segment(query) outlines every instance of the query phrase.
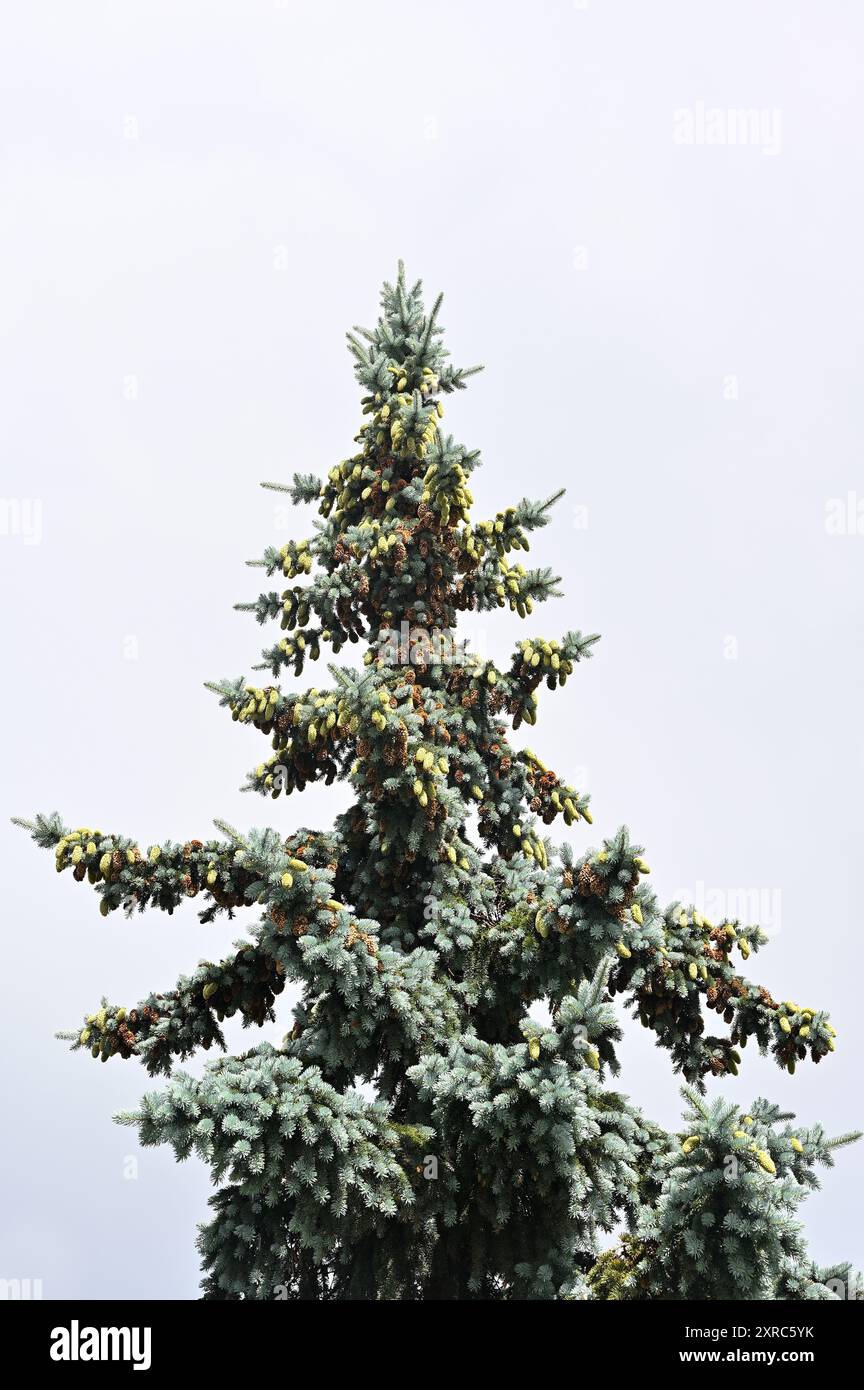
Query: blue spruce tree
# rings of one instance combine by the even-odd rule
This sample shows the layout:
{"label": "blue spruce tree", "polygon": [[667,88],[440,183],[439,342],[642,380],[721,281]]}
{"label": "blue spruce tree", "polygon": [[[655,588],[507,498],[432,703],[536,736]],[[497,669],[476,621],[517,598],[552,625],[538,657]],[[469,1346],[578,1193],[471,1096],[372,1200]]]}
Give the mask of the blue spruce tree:
{"label": "blue spruce tree", "polygon": [[[789,1070],[834,1051],[834,1032],[824,1011],[777,1000],[742,971],[765,939],[757,926],[706,920],[693,906],[657,904],[642,851],[625,829],[579,857],[545,838],[547,825],[592,823],[586,796],[508,738],[508,726],[535,725],[540,687],[555,691],[591,653],[596,635],[523,639],[504,670],[454,642],[458,613],[508,608],[523,619],[556,591],[554,575],[516,562],[557,499],[519,502],[486,521],[471,521],[470,477],[481,457],[443,432],[444,398],[465,386],[473,371],[450,365],[435,307],[425,312],[419,282],[409,288],[401,265],[374,329],[348,335],[364,412],[354,454],[321,479],[300,474],[282,491],[320,511],[313,538],[267,549],[257,565],[286,584],[243,606],[283,634],[263,655],[273,681],[222,680],[210,687],[235,720],[267,736],[271,752],[249,775],[249,788],[275,800],[316,781],[349,781],[354,801],[330,831],[238,830],[217,821],[218,837],[142,847],[124,835],[66,826],[57,814],[22,823],[65,871],[95,887],[102,913],[174,908],[201,894],[203,921],[257,907],[259,921],[223,960],[204,962],[170,988],[125,1008],[105,1000],[68,1039],[98,1060],[134,1057],[168,1082],[120,1120],[137,1126],[143,1144],[171,1144],[179,1160],[195,1152],[213,1169],[212,1218],[199,1235],[207,1299],[795,1298],[844,1296],[850,1271],[813,1267],[793,1213],[833,1149],[819,1130],[796,1130],[764,1100],[742,1113],[731,1101],[703,1104],[704,1077],[735,1077],[748,1041]],[[688,1114],[681,1135],[663,1133],[615,1089],[618,998],[651,1030],[687,1083]],[[199,1048],[223,1047],[222,1021],[239,1015],[247,1027],[272,1021],[287,982],[300,992],[284,1041],[210,1063],[201,1081],[173,1068]],[[300,678],[308,661],[363,643],[363,667],[330,664],[328,689],[282,690],[280,677]],[[604,1232],[628,1232],[601,1254]],[[538,1000],[549,1010],[545,1025],[529,1012]]]}

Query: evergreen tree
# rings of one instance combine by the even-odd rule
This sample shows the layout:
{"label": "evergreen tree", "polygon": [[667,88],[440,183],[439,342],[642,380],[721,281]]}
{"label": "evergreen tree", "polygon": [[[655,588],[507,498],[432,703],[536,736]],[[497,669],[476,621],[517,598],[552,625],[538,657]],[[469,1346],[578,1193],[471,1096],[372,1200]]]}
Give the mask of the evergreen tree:
{"label": "evergreen tree", "polygon": [[[354,454],[321,479],[300,474],[282,491],[320,511],[313,538],[267,549],[257,565],[288,583],[245,605],[262,624],[279,619],[282,637],[264,653],[271,681],[223,680],[210,687],[234,718],[268,737],[272,752],[249,774],[249,788],[276,799],[320,779],[349,781],[354,801],[330,831],[238,830],[217,821],[218,837],[142,847],[124,835],[66,827],[57,813],[24,823],[58,868],[95,887],[102,913],[175,907],[200,893],[205,922],[257,904],[260,920],[223,960],[202,962],[173,987],[125,1008],[105,1000],[68,1039],[100,1060],[133,1057],[171,1079],[120,1120],[137,1125],[143,1144],[169,1143],[180,1160],[195,1151],[213,1169],[212,1216],[199,1235],[208,1299],[837,1297],[848,1269],[816,1270],[791,1214],[832,1152],[820,1130],[795,1130],[763,1100],[743,1116],[730,1101],[702,1102],[705,1077],[736,1076],[748,1040],[787,1069],[834,1051],[834,1032],[824,1011],[776,1001],[742,966],[766,941],[758,927],[728,920],[714,925],[688,905],[659,906],[648,883],[648,866],[625,828],[579,857],[545,838],[546,825],[591,823],[588,799],[507,734],[537,720],[538,688],[563,686],[598,638],[580,633],[522,640],[504,670],[455,643],[458,612],[508,608],[522,619],[557,590],[550,569],[526,569],[513,558],[547,522],[554,498],[507,507],[489,521],[471,522],[469,480],[481,457],[442,432],[443,398],[464,387],[473,371],[451,366],[438,321],[440,297],[429,313],[400,266],[396,284],[385,284],[377,327],[348,334],[365,415]],[[689,1112],[681,1135],[666,1134],[610,1086],[620,1034],[612,1001],[622,997],[686,1080]],[[173,1068],[199,1047],[224,1046],[220,1023],[239,1014],[246,1027],[272,1021],[286,981],[300,988],[292,1026],[282,1042],[209,1064],[201,1081]],[[330,664],[331,686],[284,692],[275,682],[329,651],[365,643],[362,669]],[[602,1235],[623,1223],[628,1235],[601,1255]],[[545,1024],[529,1012],[538,1001],[548,1007]]]}

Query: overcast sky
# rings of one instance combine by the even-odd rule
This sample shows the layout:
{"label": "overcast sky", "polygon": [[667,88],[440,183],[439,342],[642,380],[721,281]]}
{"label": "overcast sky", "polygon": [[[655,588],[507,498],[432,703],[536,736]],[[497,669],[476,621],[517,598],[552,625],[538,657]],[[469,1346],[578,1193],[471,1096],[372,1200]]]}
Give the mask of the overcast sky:
{"label": "overcast sky", "polygon": [[[202,682],[249,672],[269,634],[230,606],[258,593],[244,560],[309,529],[304,512],[285,518],[258,480],[327,469],[350,453],[360,409],[343,332],[376,316],[379,285],[404,256],[409,275],[446,294],[442,318],[455,362],[487,367],[448,407],[447,427],[486,458],[472,485],[479,514],[568,487],[531,559],[555,567],[566,593],[521,626],[506,612],[472,624],[476,642],[502,658],[525,632],[601,631],[595,658],[545,701],[530,745],[565,778],[592,791],[595,827],[568,832],[580,852],[625,822],[645,848],[659,895],[764,920],[773,941],[751,966],[776,996],[832,1009],[838,1054],[791,1077],[749,1052],[733,1092],[745,1105],[762,1093],[836,1134],[861,1124],[862,567],[864,563],[864,471],[861,452],[862,10],[850,0],[706,0],[393,3],[34,2],[7,10],[2,38],[2,507],[4,796],[8,815],[58,808],[67,820],[154,840],[208,836],[214,815],[241,825],[328,826],[347,798],[338,787],[271,804],[240,795],[239,786],[265,745],[232,723]],[[244,924],[199,925],[195,909],[103,922],[96,899],[9,825],[0,828],[4,892],[2,1278],[41,1278],[45,1297],[196,1297],[195,1224],[206,1216],[209,1170],[138,1142],[109,1118],[155,1085],[135,1062],[99,1066],[52,1039],[108,996],[130,1004],[206,957],[221,958]],[[864,1260],[861,1145],[845,1152],[804,1210],[816,1258]],[[676,1127],[681,1104],[666,1054],[628,1027],[621,1085],[652,1117]],[[287,993],[273,1039],[290,1027]]]}

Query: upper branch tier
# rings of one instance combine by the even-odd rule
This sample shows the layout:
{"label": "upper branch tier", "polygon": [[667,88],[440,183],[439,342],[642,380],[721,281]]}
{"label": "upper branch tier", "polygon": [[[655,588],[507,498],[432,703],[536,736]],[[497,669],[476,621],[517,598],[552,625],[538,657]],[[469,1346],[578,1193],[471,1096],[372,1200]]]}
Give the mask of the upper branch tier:
{"label": "upper branch tier", "polygon": [[556,594],[557,577],[548,569],[527,569],[507,558],[515,551],[528,551],[530,532],[546,524],[551,505],[560,495],[507,507],[490,520],[471,523],[469,478],[481,457],[442,433],[443,397],[462,387],[478,367],[462,369],[450,365],[438,319],[440,296],[429,313],[424,309],[420,283],[407,287],[401,262],[397,282],[383,287],[381,316],[373,330],[357,329],[348,335],[356,376],[363,390],[363,423],[355,439],[358,451],[332,468],[323,484],[310,474],[295,474],[293,484],[264,484],[289,494],[294,502],[317,502],[321,517],[313,537],[270,548],[253,564],[298,582],[283,591],[262,592],[257,599],[237,606],[255,613],[259,623],[279,618],[285,635],[264,653],[263,667],[277,676],[288,666],[299,676],[308,657],[317,658],[325,642],[337,653],[345,643],[366,639],[374,646],[405,621],[419,629],[438,631],[455,628],[458,612],[507,606],[524,618],[536,603]]}

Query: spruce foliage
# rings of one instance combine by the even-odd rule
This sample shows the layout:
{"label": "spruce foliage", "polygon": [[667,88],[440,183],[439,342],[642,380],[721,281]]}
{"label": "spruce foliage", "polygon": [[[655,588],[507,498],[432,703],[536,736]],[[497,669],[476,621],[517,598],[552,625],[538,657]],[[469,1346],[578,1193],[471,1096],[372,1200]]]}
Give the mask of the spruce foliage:
{"label": "spruce foliage", "polygon": [[[848,1268],[815,1269],[793,1214],[836,1146],[759,1100],[744,1113],[730,1100],[703,1101],[705,1077],[735,1078],[748,1042],[789,1070],[834,1051],[834,1031],[824,1010],[778,1001],[743,970],[766,940],[757,925],[708,921],[690,905],[657,903],[642,850],[624,828],[581,856],[548,840],[546,827],[591,824],[589,798],[509,738],[509,730],[536,723],[539,690],[563,687],[597,642],[595,634],[524,638],[501,669],[455,639],[459,612],[507,609],[522,619],[557,591],[555,575],[517,562],[557,498],[518,501],[484,522],[472,520],[470,480],[481,459],[443,430],[444,399],[465,387],[474,371],[450,364],[435,303],[430,312],[400,266],[395,284],[385,284],[376,327],[348,334],[364,414],[354,453],[321,479],[306,473],[273,487],[319,511],[313,534],[251,561],[279,586],[240,606],[282,633],[265,649],[261,680],[223,679],[209,686],[237,723],[253,727],[271,746],[249,775],[248,788],[275,801],[316,781],[348,781],[353,801],[331,830],[237,829],[217,821],[215,836],[143,847],[124,835],[68,826],[56,814],[23,823],[62,871],[94,887],[103,914],[175,907],[200,895],[205,922],[249,908],[259,917],[232,950],[129,1007],[103,1001],[68,1038],[100,1061],[133,1057],[168,1081],[120,1120],[137,1126],[143,1144],[171,1144],[179,1160],[196,1153],[213,1171],[212,1218],[199,1235],[207,1299],[799,1298],[847,1296]],[[687,1084],[683,1132],[667,1135],[614,1089],[619,1001],[649,1029]],[[284,1041],[210,1063],[201,1081],[176,1068],[198,1048],[224,1047],[221,1022],[238,1015],[249,1028],[275,1020],[278,997],[290,981],[300,995]],[[328,687],[295,688],[307,664],[330,655]],[[362,668],[335,661],[350,646],[362,647]],[[601,1246],[622,1224],[627,1234],[603,1253]]]}

